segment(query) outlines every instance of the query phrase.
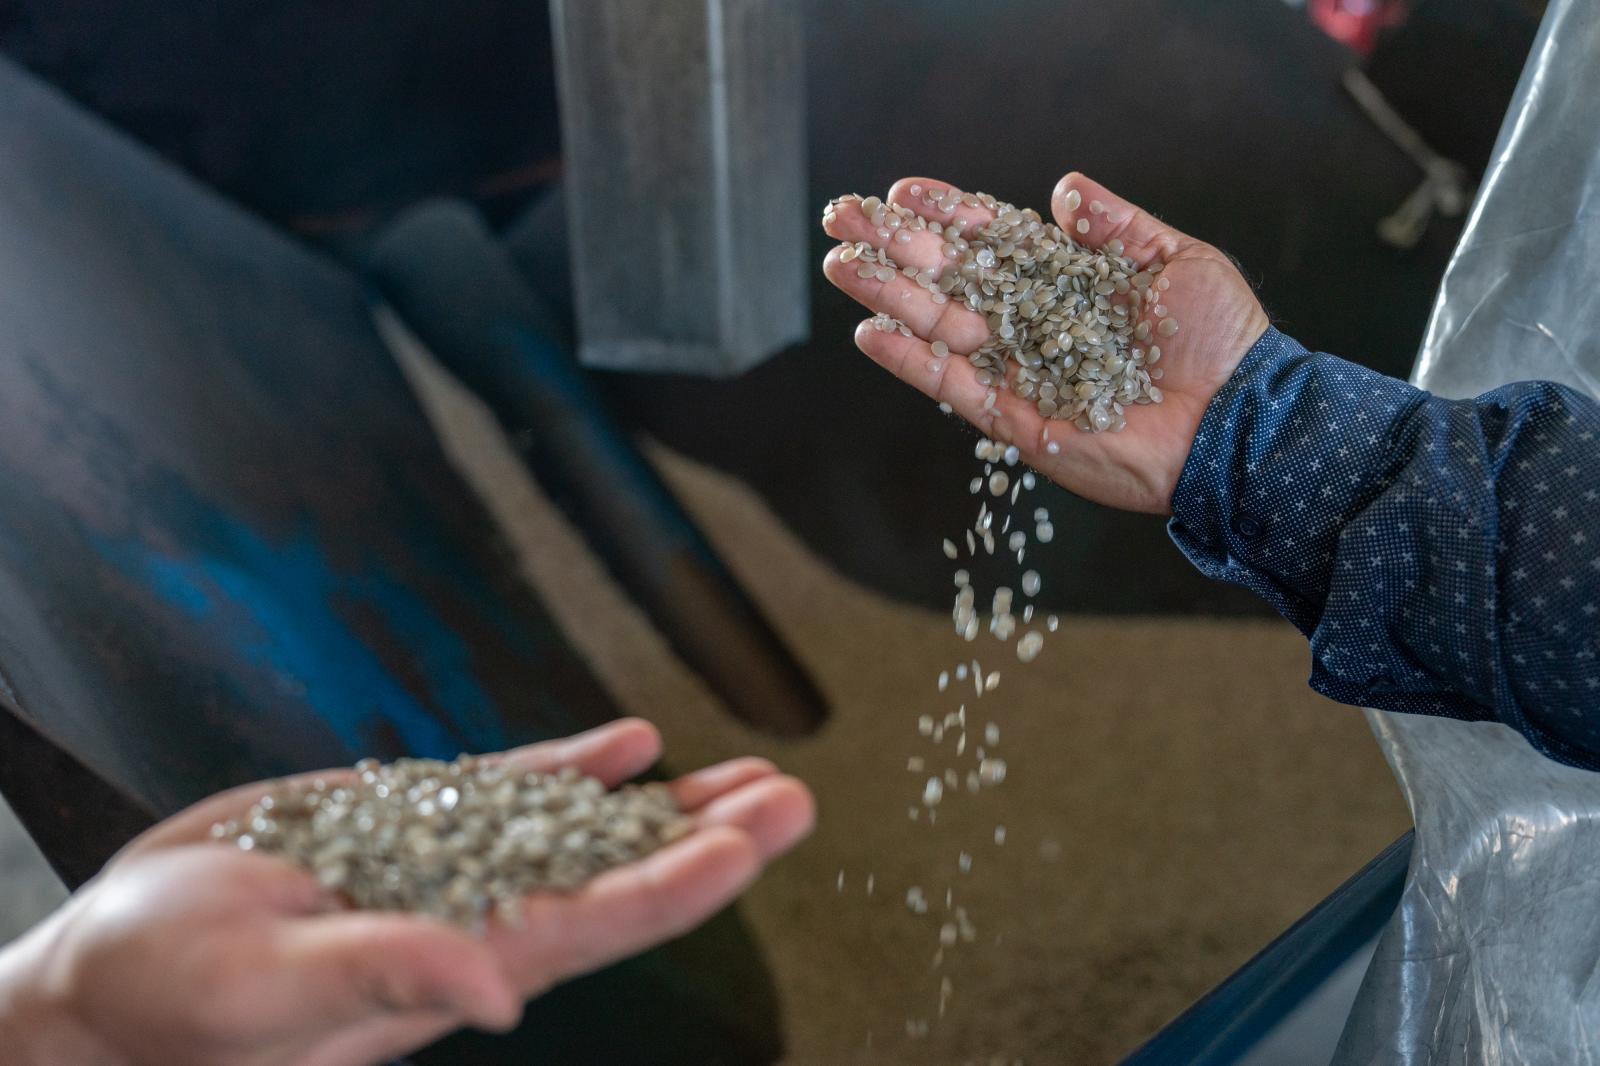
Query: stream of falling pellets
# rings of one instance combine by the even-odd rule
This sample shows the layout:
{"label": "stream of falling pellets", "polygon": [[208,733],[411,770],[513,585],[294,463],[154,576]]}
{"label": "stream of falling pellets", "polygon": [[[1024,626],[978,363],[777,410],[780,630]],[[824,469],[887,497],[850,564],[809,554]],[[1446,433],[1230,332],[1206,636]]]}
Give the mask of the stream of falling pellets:
{"label": "stream of falling pellets", "polygon": [[[927,374],[944,375],[953,359],[964,358],[986,391],[982,410],[993,411],[1003,389],[1035,407],[1050,427],[1073,425],[1087,432],[1119,432],[1136,406],[1163,403],[1161,349],[1181,328],[1165,302],[1171,283],[1160,260],[1134,261],[1117,237],[1097,249],[1081,244],[1108,206],[1069,187],[1062,200],[1070,228],[987,195],[916,183],[907,186],[908,204],[852,195],[830,201],[823,213],[824,228],[835,234],[851,212],[872,225],[878,242],[851,240],[839,245],[837,263],[879,283],[910,280],[935,304],[955,303],[986,317],[991,336],[976,350],[957,357],[942,339],[928,342]],[[973,525],[941,543],[945,558],[956,565],[952,624],[964,647],[959,663],[938,673],[939,706],[917,718],[918,753],[908,756],[910,821],[935,828],[941,808],[1002,784],[1008,772],[994,711],[1002,670],[995,660],[1032,662],[1058,627],[1056,616],[1036,620],[1033,602],[1042,587],[1038,571],[1024,568],[1029,545],[1050,544],[1055,533],[1047,510],[1024,505],[1022,496],[1036,486],[1033,472],[1018,469],[1019,449],[984,438],[974,448],[981,470],[967,485],[979,503]],[[954,886],[981,864],[982,848],[1005,846],[1006,828],[998,823],[985,841],[962,841],[941,892],[911,885],[906,894],[907,909],[938,929],[933,955],[939,990],[928,1016],[906,1018],[906,1037],[921,1040],[946,1013],[958,989],[947,966],[977,942],[977,924],[960,903]],[[991,590],[979,590],[962,562],[981,556],[1015,557],[1016,578]],[[942,240],[937,267],[902,266],[888,253],[930,234]],[[899,347],[916,336],[909,325],[883,311],[869,325]],[[1046,431],[1041,444],[1046,455],[1060,455],[1062,445]],[[990,1057],[990,1066],[1020,1066],[1008,1055]],[[981,609],[989,611],[987,630],[997,649],[982,637]],[[988,221],[971,226],[967,212],[986,213]]]}
{"label": "stream of falling pellets", "polygon": [[[1024,568],[1030,544],[1050,543],[1055,532],[1045,508],[1028,509],[1023,497],[1037,485],[1034,472],[1018,469],[1019,449],[984,438],[975,443],[974,455],[982,470],[967,486],[978,503],[973,523],[956,538],[942,541],[943,555],[958,566],[954,572],[953,630],[964,649],[957,662],[937,675],[938,708],[919,715],[915,723],[917,751],[905,759],[912,783],[907,809],[909,821],[936,828],[941,808],[1001,785],[1010,771],[1001,751],[1002,729],[998,717],[1002,664],[1013,656],[1023,665],[1035,660],[1058,623],[1054,615],[1036,622],[1033,600],[1042,589],[1038,571]],[[931,969],[937,974],[936,993],[927,1013],[905,1019],[906,1038],[921,1041],[946,1015],[957,993],[954,969],[979,940],[978,922],[962,902],[957,886],[979,866],[984,850],[1006,845],[1006,826],[997,823],[981,840],[951,841],[952,864],[935,879],[939,888],[909,885],[904,898],[909,913],[929,923]],[[999,584],[982,597],[964,561],[999,551],[1014,558],[1018,573],[1013,584]],[[999,1066],[1021,1066],[1020,1060],[1002,1054],[986,1060]],[[986,628],[979,617],[980,604],[990,611]],[[871,873],[866,878],[866,893],[875,891]],[[840,870],[839,891],[846,884]]]}

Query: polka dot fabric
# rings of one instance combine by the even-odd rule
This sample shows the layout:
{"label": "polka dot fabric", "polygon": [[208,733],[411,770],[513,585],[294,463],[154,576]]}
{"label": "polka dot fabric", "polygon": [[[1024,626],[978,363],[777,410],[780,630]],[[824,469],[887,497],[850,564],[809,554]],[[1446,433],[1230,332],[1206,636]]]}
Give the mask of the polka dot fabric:
{"label": "polka dot fabric", "polygon": [[1181,550],[1208,576],[1253,589],[1311,639],[1314,689],[1338,701],[1388,710],[1505,722],[1551,758],[1591,770],[1600,763],[1600,403],[1569,389],[1546,383],[1516,383],[1467,401],[1449,401],[1327,354],[1314,353],[1270,328],[1209,406],[1174,494],[1170,533]]}

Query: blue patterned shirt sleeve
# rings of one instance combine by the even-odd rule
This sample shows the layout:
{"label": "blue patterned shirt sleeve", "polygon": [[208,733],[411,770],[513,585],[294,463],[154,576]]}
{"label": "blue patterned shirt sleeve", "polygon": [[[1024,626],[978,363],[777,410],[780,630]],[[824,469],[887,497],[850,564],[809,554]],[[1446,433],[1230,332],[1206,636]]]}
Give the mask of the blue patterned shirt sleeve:
{"label": "blue patterned shirt sleeve", "polygon": [[1334,700],[1389,710],[1505,722],[1549,757],[1584,768],[1600,769],[1600,449],[1600,403],[1564,387],[1538,382],[1512,384],[1471,400],[1449,401],[1330,355],[1312,352],[1270,328],[1208,407],[1174,494],[1170,531],[1179,548],[1208,576],[1252,588],[1311,639],[1313,688]]}

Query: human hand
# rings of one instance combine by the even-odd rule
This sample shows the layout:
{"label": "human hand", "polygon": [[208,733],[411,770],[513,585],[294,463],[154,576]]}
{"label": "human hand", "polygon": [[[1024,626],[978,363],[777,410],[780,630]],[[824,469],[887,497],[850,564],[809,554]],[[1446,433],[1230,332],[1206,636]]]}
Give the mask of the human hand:
{"label": "human hand", "polygon": [[[791,848],[812,826],[813,803],[805,787],[759,759],[740,759],[689,774],[669,786],[696,830],[638,863],[610,870],[571,895],[531,895],[518,928],[494,922],[483,937],[419,915],[345,910],[308,872],[281,859],[210,841],[211,825],[240,815],[278,782],[252,784],[211,797],[153,828],[132,842],[55,914],[0,956],[0,1040],[10,1064],[159,1064],[163,1066],[349,1066],[386,1061],[466,1025],[502,1031],[516,1026],[523,1001],[559,983],[686,932],[728,903],[774,858]],[[570,765],[613,786],[651,766],[661,752],[659,733],[641,720],[625,720],[567,739],[521,748],[502,757],[519,770],[549,771]],[[348,771],[304,775],[335,780]]]}
{"label": "human hand", "polygon": [[[1066,422],[1041,418],[1034,404],[1001,389],[993,410],[983,409],[988,391],[965,358],[933,360],[930,343],[943,340],[954,357],[971,353],[989,336],[985,318],[954,299],[940,306],[903,274],[887,282],[861,277],[832,250],[823,269],[833,283],[868,308],[905,321],[915,336],[878,331],[863,322],[854,338],[865,353],[901,379],[949,406],[991,438],[1016,445],[1027,463],[1062,486],[1090,500],[1127,510],[1170,514],[1172,494],[1207,406],[1269,323],[1249,284],[1223,252],[1168,226],[1080,174],[1070,173],[1058,183],[1050,201],[1055,221],[1081,243],[1097,249],[1115,237],[1124,243],[1124,254],[1142,265],[1161,259],[1171,286],[1161,298],[1181,327],[1176,335],[1161,338],[1164,402],[1130,408],[1125,432],[1085,433]],[[839,204],[828,233],[841,241],[870,243],[905,268],[925,269],[942,264],[941,238],[926,231],[913,232],[909,243],[883,241],[855,202]],[[971,228],[991,220],[992,212],[981,206],[939,211],[911,194],[909,187],[954,188],[947,183],[924,178],[906,178],[896,183],[887,198],[943,225],[963,217]],[[1082,199],[1076,211],[1066,210],[1066,194],[1076,188]],[[1074,226],[1080,218],[1090,222],[1087,234],[1079,234]],[[1096,199],[1105,205],[1104,213],[1091,213],[1090,206]]]}

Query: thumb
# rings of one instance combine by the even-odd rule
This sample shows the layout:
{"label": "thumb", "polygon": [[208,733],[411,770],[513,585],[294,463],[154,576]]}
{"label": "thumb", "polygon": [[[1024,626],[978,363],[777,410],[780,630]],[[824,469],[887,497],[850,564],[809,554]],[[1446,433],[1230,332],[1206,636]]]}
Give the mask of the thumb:
{"label": "thumb", "polygon": [[1093,248],[1102,248],[1113,239],[1123,242],[1123,254],[1143,265],[1157,259],[1168,261],[1174,258],[1189,238],[1079,172],[1071,172],[1061,179],[1052,193],[1051,208],[1057,224],[1078,242]]}
{"label": "thumb", "polygon": [[345,912],[295,921],[281,944],[287,973],[301,975],[304,995],[314,1003],[314,1010],[333,1024],[343,1025],[381,1015],[447,1011],[478,1028],[502,1031],[513,1027],[521,1017],[522,1003],[489,946],[460,929],[420,916],[367,912]]}

